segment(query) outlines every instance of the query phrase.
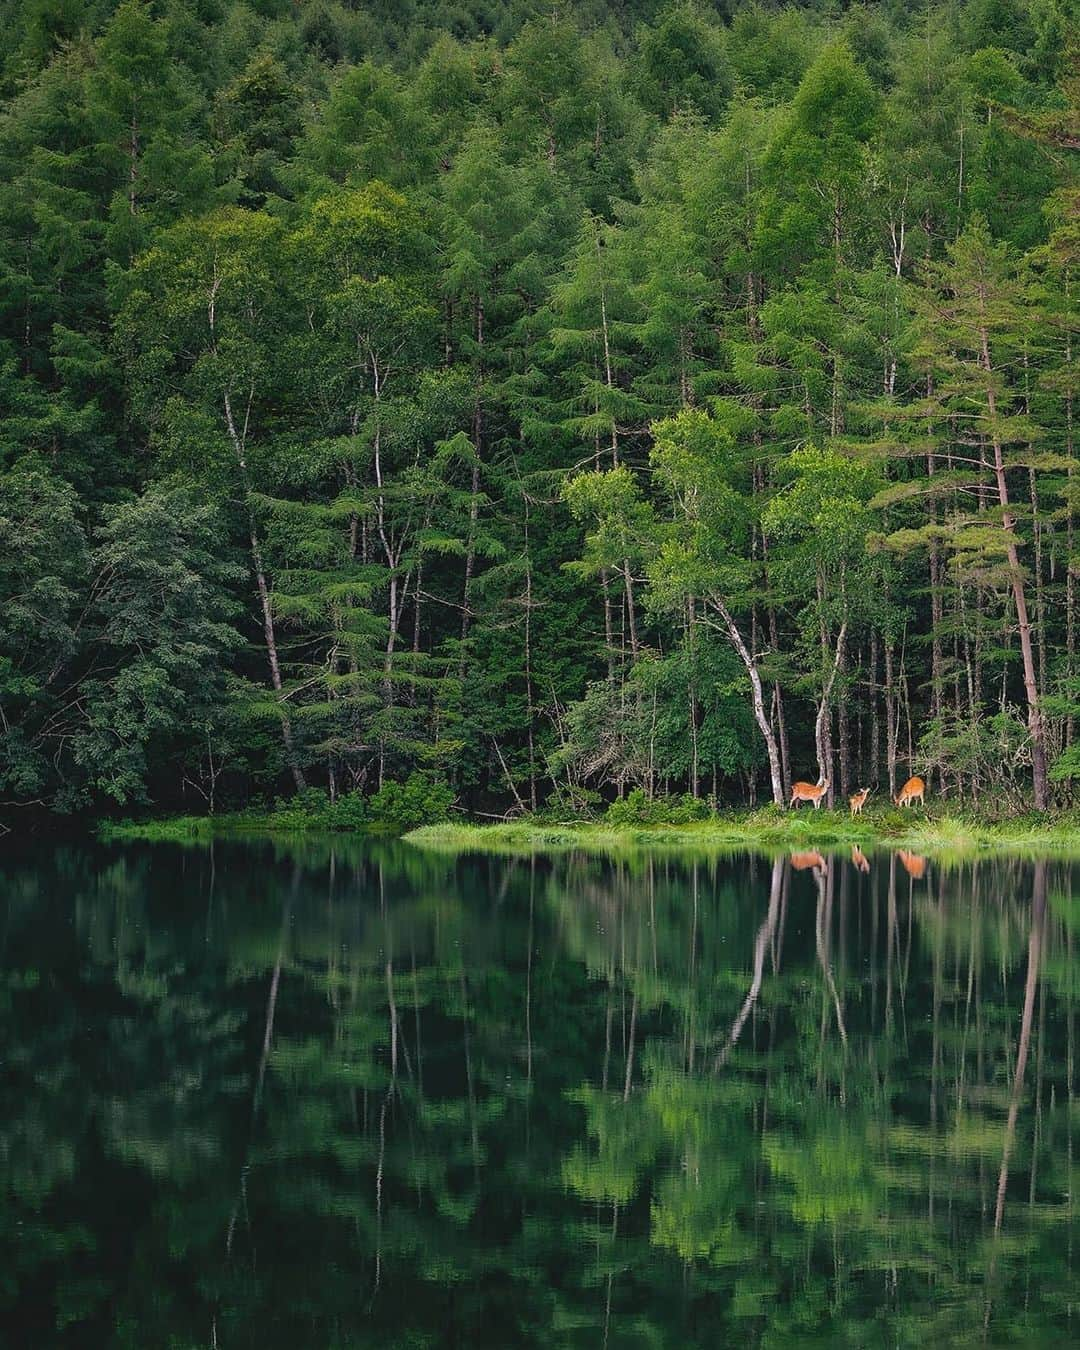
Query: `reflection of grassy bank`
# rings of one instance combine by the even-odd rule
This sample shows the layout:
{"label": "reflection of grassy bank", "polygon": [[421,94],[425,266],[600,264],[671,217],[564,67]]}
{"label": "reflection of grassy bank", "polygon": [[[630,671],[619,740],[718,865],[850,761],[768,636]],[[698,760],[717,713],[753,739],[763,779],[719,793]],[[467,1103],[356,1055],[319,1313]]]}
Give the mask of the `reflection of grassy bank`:
{"label": "reflection of grassy bank", "polygon": [[953,816],[932,817],[889,812],[852,819],[847,813],[819,811],[784,814],[768,809],[753,813],[725,815],[684,825],[614,825],[584,822],[548,823],[526,820],[486,825],[448,823],[420,828],[405,836],[409,842],[433,849],[511,852],[528,852],[576,848],[604,852],[641,848],[705,850],[738,848],[793,849],[858,844],[902,847],[917,851],[978,852],[998,849],[1080,854],[1080,821],[1070,817],[1041,821],[1029,818],[993,823]]}

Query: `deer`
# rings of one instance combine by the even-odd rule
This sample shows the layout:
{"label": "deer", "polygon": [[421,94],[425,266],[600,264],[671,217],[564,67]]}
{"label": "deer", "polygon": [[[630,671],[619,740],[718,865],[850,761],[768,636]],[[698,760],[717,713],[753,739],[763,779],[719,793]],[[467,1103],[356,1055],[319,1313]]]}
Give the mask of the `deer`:
{"label": "deer", "polygon": [[857,844],[851,845],[851,861],[858,871],[865,874],[869,873],[870,869],[870,864],[868,859]]}
{"label": "deer", "polygon": [[829,780],[822,778],[816,786],[803,781],[795,782],[792,786],[791,798],[789,808],[797,808],[798,804],[803,801],[813,802],[815,810],[819,809],[821,802],[829,786]]}
{"label": "deer", "polygon": [[850,814],[853,817],[861,812],[870,792],[870,787],[865,787],[849,797]]}
{"label": "deer", "polygon": [[819,851],[814,850],[810,851],[795,852],[790,855],[790,864],[794,870],[805,870],[824,871],[827,865],[826,860]]}
{"label": "deer", "polygon": [[920,777],[912,775],[903,786],[894,801],[899,808],[911,805],[917,800],[919,804],[923,806],[926,787],[925,781]]}

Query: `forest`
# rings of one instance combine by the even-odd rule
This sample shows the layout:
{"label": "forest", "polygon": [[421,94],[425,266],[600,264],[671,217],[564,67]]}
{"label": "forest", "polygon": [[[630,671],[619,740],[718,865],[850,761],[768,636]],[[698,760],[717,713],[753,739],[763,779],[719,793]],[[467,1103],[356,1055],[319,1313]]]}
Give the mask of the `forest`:
{"label": "forest", "polygon": [[1075,447],[1080,39],[1077,0],[953,0],[925,4],[472,0],[11,0],[0,27],[0,820],[331,802],[356,812],[399,795],[482,813],[587,812],[619,799],[718,805],[786,803],[793,779],[828,780],[828,805],[861,787],[894,795],[910,773],[962,808],[1041,812],[1070,805],[1080,776],[1080,484]]}

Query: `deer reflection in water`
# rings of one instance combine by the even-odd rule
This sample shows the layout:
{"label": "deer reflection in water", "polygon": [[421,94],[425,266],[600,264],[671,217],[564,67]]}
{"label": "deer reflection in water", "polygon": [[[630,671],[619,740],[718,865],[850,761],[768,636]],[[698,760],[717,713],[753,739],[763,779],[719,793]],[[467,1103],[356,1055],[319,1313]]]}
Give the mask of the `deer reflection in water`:
{"label": "deer reflection in water", "polygon": [[928,865],[928,858],[918,855],[906,850],[898,850],[897,856],[904,869],[913,880],[921,880],[925,877]]}

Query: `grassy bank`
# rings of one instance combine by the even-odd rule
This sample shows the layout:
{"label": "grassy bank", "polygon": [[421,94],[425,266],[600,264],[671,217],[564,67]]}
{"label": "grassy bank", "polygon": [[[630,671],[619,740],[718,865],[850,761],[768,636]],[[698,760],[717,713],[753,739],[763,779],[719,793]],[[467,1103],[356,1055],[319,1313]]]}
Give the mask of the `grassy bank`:
{"label": "grassy bank", "polygon": [[258,815],[246,813],[234,813],[215,816],[184,816],[139,822],[127,820],[103,822],[98,829],[98,836],[105,842],[139,841],[185,843],[206,841],[216,837],[254,833],[263,834],[296,833],[296,824],[283,824],[275,814]]}
{"label": "grassy bank", "polygon": [[[898,847],[920,852],[971,853],[1008,850],[1080,856],[1080,817],[1024,818],[991,821],[957,815],[882,812],[852,819],[846,812],[809,811],[782,813],[769,808],[762,811],[724,814],[685,824],[521,820],[485,825],[454,822],[423,826],[404,835],[411,844],[442,851],[522,853],[576,849],[610,853],[643,848],[707,852],[749,848],[790,850],[847,847]],[[277,836],[331,832],[322,816],[298,809],[104,823],[98,831],[102,840],[195,843],[226,837]],[[397,833],[387,827],[370,824],[343,831],[351,835]]]}
{"label": "grassy bank", "polygon": [[103,842],[143,841],[148,842],[191,843],[206,842],[215,838],[225,838],[294,836],[298,834],[325,835],[339,834],[353,836],[366,835],[382,837],[399,832],[375,823],[349,827],[327,824],[324,817],[297,810],[218,814],[214,816],[182,816],[141,822],[129,821],[103,822],[96,832]]}
{"label": "grassy bank", "polygon": [[240,812],[135,821],[104,822],[97,830],[104,841],[139,840],[154,842],[193,842],[230,835],[288,835],[292,834],[397,835],[424,822],[443,819],[454,801],[453,789],[433,775],[417,771],[403,782],[388,780],[369,797],[353,791],[332,798],[322,789],[310,788],[290,798]]}
{"label": "grassy bank", "polygon": [[725,815],[684,825],[579,823],[545,823],[526,819],[491,825],[449,823],[422,827],[404,836],[412,844],[437,850],[523,853],[571,849],[612,852],[646,848],[707,851],[753,848],[790,850],[849,846],[906,848],[919,852],[978,853],[995,849],[1080,855],[1080,820],[1074,817],[1039,820],[1027,818],[998,822],[984,822],[958,816],[925,816],[895,813],[852,818],[845,813],[820,811],[783,814],[770,809],[757,812]]}

